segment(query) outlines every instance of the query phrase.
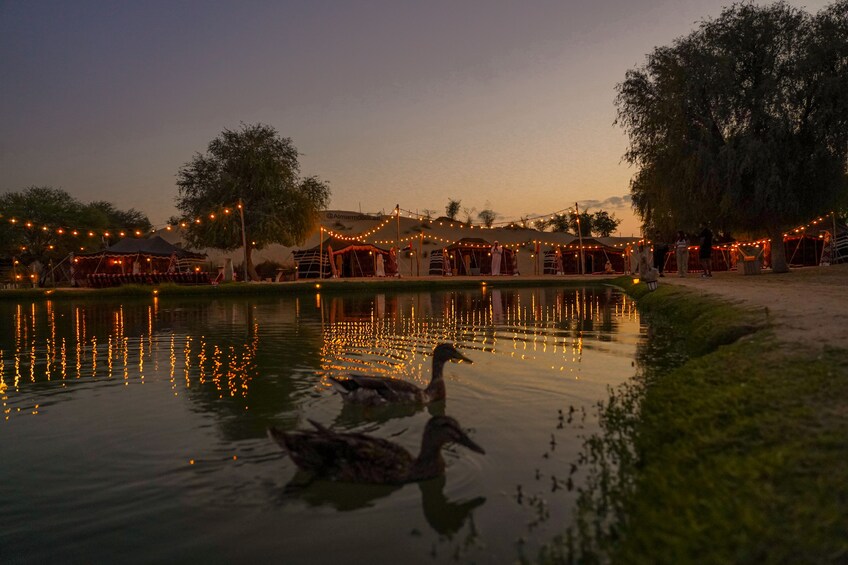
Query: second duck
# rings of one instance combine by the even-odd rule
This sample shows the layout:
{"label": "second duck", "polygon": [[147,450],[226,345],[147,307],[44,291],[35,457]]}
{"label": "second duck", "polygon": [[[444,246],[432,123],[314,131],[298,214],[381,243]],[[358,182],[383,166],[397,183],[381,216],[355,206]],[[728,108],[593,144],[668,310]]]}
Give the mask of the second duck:
{"label": "second duck", "polygon": [[330,377],[333,386],[342,396],[345,401],[359,404],[376,406],[394,403],[410,403],[425,404],[445,399],[446,393],[445,383],[443,377],[443,369],[446,362],[451,361],[463,361],[469,363],[474,363],[462,354],[451,344],[444,343],[436,346],[433,353],[432,364],[432,375],[430,384],[423,389],[412,383],[401,380],[385,378],[351,375],[345,378]]}

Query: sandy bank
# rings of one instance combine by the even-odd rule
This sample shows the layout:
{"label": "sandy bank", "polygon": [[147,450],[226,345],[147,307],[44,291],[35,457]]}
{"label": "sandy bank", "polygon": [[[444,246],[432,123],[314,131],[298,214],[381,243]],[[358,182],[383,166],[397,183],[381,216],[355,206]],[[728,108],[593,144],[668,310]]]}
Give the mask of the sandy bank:
{"label": "sandy bank", "polygon": [[848,347],[848,264],[826,267],[810,267],[795,269],[788,273],[778,274],[767,272],[757,275],[744,276],[734,272],[716,272],[712,278],[703,279],[699,274],[691,274],[686,278],[678,278],[674,273],[660,279],[660,284],[671,284],[714,295],[739,303],[767,309],[777,335],[782,342],[809,347],[820,347],[827,345],[837,347]]}

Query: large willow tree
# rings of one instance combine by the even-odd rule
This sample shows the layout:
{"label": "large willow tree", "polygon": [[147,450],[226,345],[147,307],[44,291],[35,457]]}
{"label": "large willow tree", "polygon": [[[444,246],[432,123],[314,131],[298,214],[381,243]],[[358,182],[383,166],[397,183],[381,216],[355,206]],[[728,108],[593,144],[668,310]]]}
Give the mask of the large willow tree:
{"label": "large willow tree", "polygon": [[[813,15],[780,2],[766,6],[739,3],[725,9],[717,19],[704,21],[697,30],[667,46],[654,49],[643,67],[629,71],[617,90],[618,121],[631,141],[625,159],[639,168],[630,186],[635,208],[647,225],[661,230],[692,229],[702,221],[722,230],[769,236],[774,243],[782,242],[782,232],[834,207],[845,194],[848,159],[848,0],[840,0]],[[787,271],[783,245],[772,246],[772,265],[776,272]]]}
{"label": "large willow tree", "polygon": [[[186,236],[188,243],[197,247],[208,247],[228,251],[242,248],[243,234],[237,204],[242,204],[246,237],[245,262],[249,278],[259,279],[252,262],[252,248],[261,249],[270,244],[292,245],[303,242],[318,220],[318,213],[329,204],[330,192],[328,185],[315,177],[301,178],[297,151],[290,138],[281,138],[272,126],[257,124],[244,126],[238,131],[225,130],[210,143],[205,154],[197,154],[179,170],[177,182],[179,193],[176,206],[189,221]],[[230,210],[230,214],[222,214],[223,209]]]}

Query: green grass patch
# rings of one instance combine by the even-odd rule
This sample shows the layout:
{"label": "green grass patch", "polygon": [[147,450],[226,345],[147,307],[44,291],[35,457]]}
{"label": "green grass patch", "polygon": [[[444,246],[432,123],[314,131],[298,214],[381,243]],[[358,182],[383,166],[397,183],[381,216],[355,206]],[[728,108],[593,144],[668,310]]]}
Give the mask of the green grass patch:
{"label": "green grass patch", "polygon": [[848,561],[848,376],[848,352],[831,350],[819,356],[786,353],[769,335],[758,335],[687,363],[646,387],[633,436],[634,461],[632,487],[622,509],[626,518],[622,541],[614,547],[615,562],[834,563]]}
{"label": "green grass patch", "polygon": [[722,345],[733,343],[742,337],[768,326],[768,320],[765,310],[744,307],[717,298],[698,296],[686,288],[669,285],[660,285],[656,291],[650,292],[644,283],[634,284],[630,277],[620,277],[613,282],[638,300],[640,312],[648,317],[649,321],[656,319],[663,323],[677,326],[675,331],[684,342],[685,349],[690,356],[699,356],[710,352]]}
{"label": "green grass patch", "polygon": [[55,288],[13,289],[0,290],[0,299],[32,301],[47,300],[115,298],[120,297],[181,297],[264,296],[325,293],[332,294],[445,290],[454,290],[480,288],[485,285],[491,288],[546,287],[572,287],[601,286],[610,279],[587,280],[583,279],[564,280],[560,278],[530,279],[519,277],[466,278],[457,277],[413,279],[394,278],[359,280],[337,279],[311,280],[283,283],[229,283],[217,285],[182,285],[172,284],[150,285],[124,285],[117,287],[94,289]]}
{"label": "green grass patch", "polygon": [[831,348],[821,353],[794,350],[778,343],[768,329],[764,313],[709,300],[682,289],[662,287],[649,295],[630,282],[629,292],[639,296],[640,309],[654,321],[656,334],[646,347],[656,351],[677,347],[686,349],[684,356],[666,355],[676,363],[652,362],[650,354],[640,356],[641,373],[633,382],[615,391],[601,413],[603,434],[588,438],[583,455],[589,463],[589,482],[580,492],[576,523],[540,555],[543,562],[683,563],[847,563],[848,555],[848,350]]}

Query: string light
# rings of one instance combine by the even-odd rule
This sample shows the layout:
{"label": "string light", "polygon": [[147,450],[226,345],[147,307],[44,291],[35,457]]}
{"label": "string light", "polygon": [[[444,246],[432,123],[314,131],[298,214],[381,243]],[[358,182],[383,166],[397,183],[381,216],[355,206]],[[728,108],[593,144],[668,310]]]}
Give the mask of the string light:
{"label": "string light", "polygon": [[[573,208],[567,208],[550,213],[523,218],[519,221],[495,222],[488,226],[454,221],[435,220],[398,207],[373,227],[357,234],[347,235],[323,226],[328,236],[344,241],[365,243],[393,221],[399,219],[401,214],[420,222],[422,227],[429,225],[436,225],[456,230],[493,229],[497,227],[526,228],[528,222],[543,220],[549,221],[575,213]],[[457,245],[469,248],[485,248],[490,246],[486,243],[463,242],[464,237],[446,238],[430,234],[422,235],[423,232],[406,237],[386,239],[374,239],[372,243],[384,245],[407,244],[416,239],[424,237],[430,244],[435,242],[447,246]],[[783,234],[784,239],[803,237],[810,228],[818,225],[834,214],[832,212],[790,230]],[[554,247],[571,250],[579,250],[581,245],[548,239],[533,239],[532,245]],[[621,242],[611,242],[605,245],[582,245],[583,250],[596,250],[606,248],[621,248],[638,243],[653,244],[650,240],[640,239],[635,241]],[[136,229],[128,230],[106,231],[87,230],[88,237],[102,236],[108,238],[115,232],[124,238],[128,232],[138,237],[143,236],[143,231]],[[86,230],[65,227],[52,227],[45,225],[40,228],[44,232],[54,232],[58,235],[70,235],[77,237]],[[767,238],[754,241],[725,243],[714,245],[718,249],[729,249],[741,246],[759,246],[772,242]],[[242,209],[243,205],[239,203],[234,206],[220,208],[221,213],[210,212],[207,217],[211,221],[218,220],[230,215],[232,209]],[[169,223],[151,229],[152,234],[162,230],[171,231],[178,226],[184,228],[189,226],[188,220],[182,220],[177,223]],[[32,229],[35,224],[31,221],[23,221],[13,217],[8,220],[11,225]],[[517,249],[527,247],[531,241],[514,241],[501,243],[504,247]],[[195,225],[203,225],[202,219],[198,217],[190,221]],[[580,217],[575,219],[580,225]],[[688,249],[697,249],[696,245]]]}

